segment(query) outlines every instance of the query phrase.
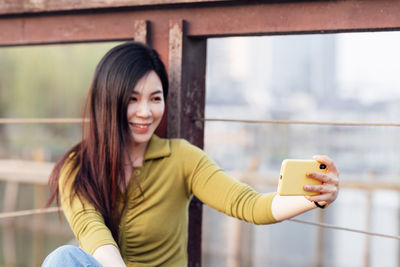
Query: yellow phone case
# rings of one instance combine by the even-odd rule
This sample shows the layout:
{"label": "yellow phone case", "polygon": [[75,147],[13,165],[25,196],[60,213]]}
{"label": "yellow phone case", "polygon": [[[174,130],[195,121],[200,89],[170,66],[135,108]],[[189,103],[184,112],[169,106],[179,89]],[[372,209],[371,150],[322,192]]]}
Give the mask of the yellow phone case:
{"label": "yellow phone case", "polygon": [[309,178],[305,174],[310,171],[314,171],[326,173],[326,165],[320,163],[314,160],[285,159],[282,163],[277,191],[279,195],[287,196],[300,195],[317,195],[320,193],[314,192],[308,192],[303,189],[303,185],[317,185],[323,183],[315,179]]}

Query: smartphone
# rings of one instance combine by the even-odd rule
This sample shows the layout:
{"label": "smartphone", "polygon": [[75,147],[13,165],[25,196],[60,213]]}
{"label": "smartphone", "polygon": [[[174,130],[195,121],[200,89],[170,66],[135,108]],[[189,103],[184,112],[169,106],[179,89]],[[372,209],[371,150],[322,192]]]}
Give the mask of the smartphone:
{"label": "smartphone", "polygon": [[313,160],[286,159],[282,162],[279,181],[277,191],[279,195],[287,196],[302,195],[317,195],[321,193],[315,192],[309,192],[304,190],[303,187],[305,185],[317,185],[323,183],[315,179],[310,178],[306,176],[307,172],[314,171],[326,173],[327,169],[326,165]]}

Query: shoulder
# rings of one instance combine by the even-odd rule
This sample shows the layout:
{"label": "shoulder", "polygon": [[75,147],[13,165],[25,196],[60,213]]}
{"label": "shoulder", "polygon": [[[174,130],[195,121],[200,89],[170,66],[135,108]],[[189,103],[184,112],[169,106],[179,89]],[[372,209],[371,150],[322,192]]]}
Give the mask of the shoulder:
{"label": "shoulder", "polygon": [[59,175],[59,186],[62,188],[66,186],[66,185],[71,186],[76,176],[79,169],[79,167],[77,163],[78,158],[76,152],[72,152],[68,154],[68,155],[62,163],[62,164]]}
{"label": "shoulder", "polygon": [[189,156],[192,155],[203,155],[204,151],[203,150],[184,139],[177,138],[175,139],[169,139],[171,150],[171,154],[176,154]]}
{"label": "shoulder", "polygon": [[151,140],[148,148],[145,155],[145,160],[165,158],[166,159],[180,162],[195,161],[203,157],[204,157],[205,153],[199,148],[193,145],[189,142],[183,139],[177,138],[173,138],[169,139],[165,138],[160,138],[154,135]]}
{"label": "shoulder", "polygon": [[169,141],[171,148],[178,149],[184,149],[193,146],[193,145],[186,140],[185,139],[177,138],[173,138],[171,139],[166,139]]}
{"label": "shoulder", "polygon": [[197,169],[200,166],[204,166],[213,163],[213,162],[209,157],[203,150],[187,141],[183,139],[170,139],[171,149],[171,158],[172,162],[178,162],[184,166],[185,173],[192,173],[192,171]]}
{"label": "shoulder", "polygon": [[147,156],[153,157],[160,156],[166,156],[170,154],[182,153],[193,152],[197,152],[202,151],[201,149],[192,144],[186,140],[181,138],[161,138],[155,135],[154,134],[150,141],[149,146],[147,150]]}

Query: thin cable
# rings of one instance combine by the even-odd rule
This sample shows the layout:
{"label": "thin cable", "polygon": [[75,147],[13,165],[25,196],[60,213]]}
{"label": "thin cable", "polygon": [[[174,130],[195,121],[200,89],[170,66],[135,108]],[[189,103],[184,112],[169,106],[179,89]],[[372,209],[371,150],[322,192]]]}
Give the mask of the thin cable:
{"label": "thin cable", "polygon": [[88,122],[88,119],[76,118],[22,118],[10,118],[8,119],[4,118],[0,118],[0,124],[40,124],[38,123],[44,124],[65,123],[77,123]]}
{"label": "thin cable", "polygon": [[396,127],[400,127],[400,123],[368,122],[338,122],[328,121],[324,122],[320,121],[307,121],[285,120],[250,120],[228,119],[205,118],[204,118],[193,118],[197,121],[214,122],[227,122],[242,123],[265,124],[289,124],[294,125],[292,124],[303,125],[323,125],[346,126],[375,126]]}
{"label": "thin cable", "polygon": [[368,235],[381,237],[385,238],[389,238],[393,239],[400,240],[400,236],[390,235],[378,233],[371,232],[360,230],[343,227],[333,225],[324,223],[319,223],[307,221],[296,219],[288,219],[293,222],[311,225],[320,227],[333,229],[347,231],[364,234]]}
{"label": "thin cable", "polygon": [[[364,234],[372,236],[376,236],[385,238],[389,238],[393,239],[400,240],[400,236],[390,235],[371,232],[343,227],[333,225],[324,223],[319,223],[302,220],[296,219],[289,219],[289,221],[310,225],[326,228],[339,230],[352,232]],[[51,208],[46,208],[29,210],[10,212],[0,213],[0,219],[9,218],[19,217],[24,216],[42,214],[56,212],[61,211],[61,207],[49,207]]]}
{"label": "thin cable", "polygon": [[[318,121],[307,121],[285,120],[250,120],[228,119],[204,118],[194,118],[195,121],[216,122],[229,122],[242,123],[265,124],[275,124],[298,125],[323,125],[346,126],[373,126],[396,127],[400,127],[400,123],[368,122],[338,122],[328,121],[324,122]],[[64,123],[75,123],[88,122],[88,119],[76,118],[30,118],[26,119],[14,118],[7,119],[3,118],[4,119],[0,119],[0,124],[18,124],[39,123],[43,124]]]}
{"label": "thin cable", "polygon": [[0,213],[0,219],[9,218],[19,217],[24,216],[40,214],[56,212],[61,211],[61,207],[51,207],[49,208],[45,208],[29,210],[17,211],[12,212],[8,212]]}

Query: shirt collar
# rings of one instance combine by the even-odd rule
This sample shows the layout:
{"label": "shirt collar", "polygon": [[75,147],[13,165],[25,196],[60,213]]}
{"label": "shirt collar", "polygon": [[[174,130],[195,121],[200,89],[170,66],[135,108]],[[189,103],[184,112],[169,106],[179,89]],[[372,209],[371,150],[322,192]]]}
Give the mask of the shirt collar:
{"label": "shirt collar", "polygon": [[171,154],[170,143],[168,139],[159,138],[159,137],[154,134],[153,134],[149,142],[148,148],[147,149],[145,153],[144,160],[147,160],[160,158],[169,156]]}

